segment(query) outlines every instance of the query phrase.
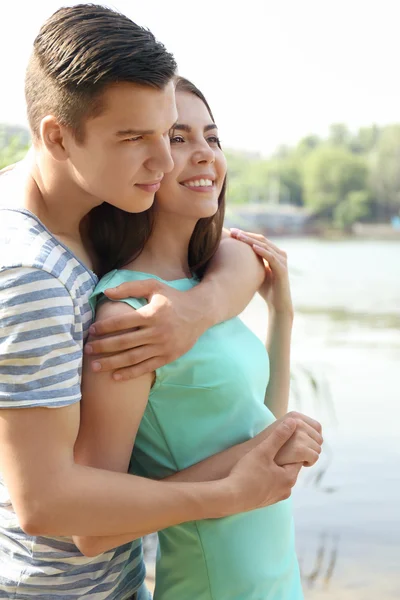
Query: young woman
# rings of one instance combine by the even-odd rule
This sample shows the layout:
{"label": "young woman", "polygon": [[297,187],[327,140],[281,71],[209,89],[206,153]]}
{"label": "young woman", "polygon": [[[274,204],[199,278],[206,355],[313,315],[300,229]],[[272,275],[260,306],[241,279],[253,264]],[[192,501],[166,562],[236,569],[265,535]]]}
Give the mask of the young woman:
{"label": "young woman", "polygon": [[[110,379],[101,379],[86,367],[83,379],[82,423],[76,451],[80,461],[96,466],[122,471],[129,469],[136,474],[155,479],[187,477],[212,479],[232,469],[236,455],[229,450],[261,439],[287,411],[289,383],[289,354],[293,313],[285,254],[264,237],[236,232],[236,236],[251,245],[256,253],[265,260],[266,283],[260,292],[270,308],[267,348],[237,317],[209,329],[188,353],[172,363],[134,380],[117,383]],[[202,93],[186,80],[179,77],[176,90],[179,120],[170,135],[175,167],[163,180],[153,209],[142,215],[136,215],[135,240],[142,236],[137,245],[131,248],[133,258],[127,264],[121,249],[121,268],[112,270],[100,282],[92,299],[98,315],[106,317],[127,312],[144,305],[146,300],[128,298],[122,302],[108,302],[104,291],[127,281],[155,278],[179,290],[188,290],[199,282],[220,241],[224,214],[226,164],[211,111]],[[185,523],[159,532],[160,553],[157,563],[155,599],[166,600],[299,600],[303,597],[294,545],[293,522],[290,499],[267,507],[226,518]],[[322,440],[316,423],[305,418],[300,422],[303,439],[302,452],[289,441],[276,457],[277,464],[300,463],[314,464],[318,457]],[[134,538],[128,534],[122,538],[76,539],[77,545],[84,549],[91,543],[91,553],[96,554]],[[107,239],[99,232],[97,249],[106,257]],[[219,462],[206,461],[214,455],[220,456]]]}

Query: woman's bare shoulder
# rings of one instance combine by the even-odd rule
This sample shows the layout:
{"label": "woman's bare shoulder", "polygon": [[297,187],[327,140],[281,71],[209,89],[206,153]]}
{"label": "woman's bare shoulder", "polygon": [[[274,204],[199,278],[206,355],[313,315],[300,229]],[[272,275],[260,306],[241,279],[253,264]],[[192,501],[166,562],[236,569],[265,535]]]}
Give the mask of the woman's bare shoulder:
{"label": "woman's bare shoulder", "polygon": [[96,320],[102,319],[106,319],[111,318],[118,315],[119,316],[122,314],[129,314],[134,308],[123,301],[113,301],[106,299],[99,304],[96,310]]}

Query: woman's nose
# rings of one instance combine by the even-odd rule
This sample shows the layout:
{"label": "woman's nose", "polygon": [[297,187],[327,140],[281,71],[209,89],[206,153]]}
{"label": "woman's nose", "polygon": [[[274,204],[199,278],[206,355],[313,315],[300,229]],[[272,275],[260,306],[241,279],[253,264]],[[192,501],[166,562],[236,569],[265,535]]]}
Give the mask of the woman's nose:
{"label": "woman's nose", "polygon": [[215,154],[212,148],[208,144],[204,144],[201,148],[199,148],[194,152],[193,157],[193,161],[198,164],[202,163],[209,164],[213,163],[215,160]]}

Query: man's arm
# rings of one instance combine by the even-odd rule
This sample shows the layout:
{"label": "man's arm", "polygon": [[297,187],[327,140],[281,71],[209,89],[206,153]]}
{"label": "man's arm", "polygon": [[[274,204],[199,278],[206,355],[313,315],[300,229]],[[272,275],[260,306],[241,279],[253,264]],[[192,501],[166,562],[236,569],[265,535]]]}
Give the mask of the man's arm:
{"label": "man's arm", "polygon": [[0,326],[2,331],[0,361],[0,472],[20,524],[27,533],[38,535],[114,535],[126,532],[153,531],[189,520],[220,517],[274,503],[289,495],[297,476],[297,469],[292,467],[278,467],[274,461],[276,454],[291,436],[296,426],[295,420],[287,421],[254,450],[246,455],[225,479],[203,483],[158,482],[125,474],[79,465],[74,461],[74,449],[80,421],[79,388],[80,345],[75,338],[75,309],[70,294],[58,279],[39,269],[13,269],[11,273],[0,272]]}
{"label": "man's arm", "polygon": [[285,423],[254,450],[244,457],[245,463],[227,478],[219,481],[196,483],[157,482],[134,476],[78,465],[74,459],[74,446],[78,434],[80,410],[79,402],[63,408],[4,409],[0,411],[0,472],[8,490],[21,527],[31,535],[88,536],[117,535],[131,530],[133,537],[191,520],[220,517],[274,503],[289,495],[297,475],[296,469],[278,467],[274,462],[274,457],[294,431],[296,424],[293,420]]}
{"label": "man's arm", "polygon": [[[86,346],[86,353],[93,356],[94,369],[114,372],[122,379],[130,379],[155,370],[160,367],[178,358],[189,350],[204,331],[213,325],[238,315],[245,308],[264,280],[264,271],[263,266],[250,247],[234,239],[224,237],[201,283],[190,290],[185,292],[178,291],[153,279],[142,281],[128,282],[106,292],[111,299],[116,300],[131,297],[146,297],[150,304],[128,315],[124,315],[97,322],[91,329],[91,333],[96,336],[111,336],[95,340]],[[109,355],[103,357],[97,356],[101,354]]]}
{"label": "man's arm", "polygon": [[64,408],[56,409],[37,408],[33,409],[7,410],[0,411],[0,469],[22,528],[28,533],[32,534],[69,536],[74,534],[87,535],[109,535],[130,531],[135,532],[152,531],[192,519],[221,516],[232,507],[228,486],[222,481],[211,484],[165,484],[133,476],[83,466],[75,463],[73,451],[79,425],[79,403]]}
{"label": "man's arm", "polygon": [[21,525],[27,532],[60,535],[106,533],[123,533],[129,523],[131,532],[146,526],[150,530],[200,514],[224,511],[229,502],[229,489],[225,482],[216,482],[212,485],[200,485],[199,496],[204,495],[204,506],[200,505],[192,485],[169,484],[165,486],[162,500],[159,493],[160,483],[81,466],[75,463],[73,451],[79,427],[80,411],[80,370],[82,351],[76,332],[75,306],[69,292],[59,279],[40,269],[26,268],[14,268],[0,272],[0,326],[2,333],[0,344],[0,471]]}

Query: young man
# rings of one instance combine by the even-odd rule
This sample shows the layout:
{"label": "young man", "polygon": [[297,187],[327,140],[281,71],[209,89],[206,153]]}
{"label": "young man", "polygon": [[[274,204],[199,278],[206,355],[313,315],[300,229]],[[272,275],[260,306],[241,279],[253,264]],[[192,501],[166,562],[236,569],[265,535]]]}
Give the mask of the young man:
{"label": "young man", "polygon": [[[289,496],[300,466],[278,467],[273,459],[282,446],[296,442],[298,463],[307,459],[306,444],[301,445],[295,435],[302,428],[320,429],[314,422],[290,418],[265,432],[265,441],[244,444],[218,456],[201,484],[192,471],[162,483],[78,465],[74,460],[74,446],[79,426],[80,378],[83,346],[91,321],[88,299],[96,283],[95,260],[84,232],[84,216],[103,201],[135,213],[150,207],[163,174],[172,168],[168,133],[176,118],[173,82],[176,62],[153,35],[112,10],[90,4],[60,9],[44,24],[35,42],[26,77],[26,99],[34,149],[25,160],[0,178],[0,349],[0,598],[45,598],[117,600],[136,598],[144,577],[140,543],[128,544],[94,559],[83,556],[72,543],[71,536],[110,536],[136,532],[137,536],[188,520],[218,517],[270,504]],[[223,243],[203,283],[187,294],[147,283],[130,288],[131,295],[149,295],[150,304],[121,323],[96,324],[96,334],[124,329],[125,333],[93,344],[91,349],[114,353],[94,361],[93,369],[124,369],[122,377],[136,376],[184,353],[208,326],[241,312],[262,279],[262,270],[247,247],[229,239]],[[238,284],[228,275],[239,260],[246,278]]]}

